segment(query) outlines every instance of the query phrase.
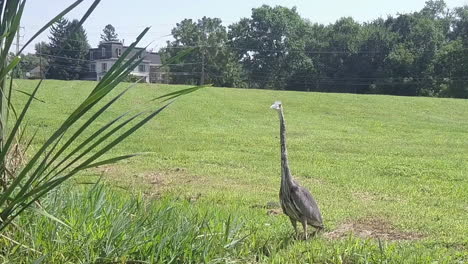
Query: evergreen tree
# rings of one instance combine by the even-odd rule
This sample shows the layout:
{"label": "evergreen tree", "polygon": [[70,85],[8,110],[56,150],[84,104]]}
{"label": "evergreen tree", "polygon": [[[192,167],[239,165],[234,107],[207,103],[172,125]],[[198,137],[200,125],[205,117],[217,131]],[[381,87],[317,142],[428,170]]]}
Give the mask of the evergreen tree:
{"label": "evergreen tree", "polygon": [[89,48],[90,48],[84,28],[80,25],[78,20],[74,20],[71,22],[65,19],[61,19],[51,29],[50,43],[46,49],[50,68],[47,72],[46,77],[52,79],[57,79],[68,80],[79,79],[81,73],[88,71],[88,60]]}

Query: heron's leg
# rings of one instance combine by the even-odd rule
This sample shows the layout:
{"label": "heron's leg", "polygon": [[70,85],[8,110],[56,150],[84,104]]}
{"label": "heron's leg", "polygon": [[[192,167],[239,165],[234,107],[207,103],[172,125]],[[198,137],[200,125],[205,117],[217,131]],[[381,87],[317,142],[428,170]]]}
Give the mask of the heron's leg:
{"label": "heron's leg", "polygon": [[325,229],[323,228],[325,227],[320,227],[316,228],[316,232],[315,230],[316,235]]}
{"label": "heron's leg", "polygon": [[319,227],[315,227],[314,225],[315,230],[313,234],[314,237],[317,236],[322,229]]}
{"label": "heron's leg", "polygon": [[301,221],[303,226],[304,232],[304,237],[306,241],[308,239],[307,228],[307,220],[304,219]]}
{"label": "heron's leg", "polygon": [[297,239],[298,237],[297,222],[297,221],[290,217],[291,224],[293,225],[295,231],[296,237]]}

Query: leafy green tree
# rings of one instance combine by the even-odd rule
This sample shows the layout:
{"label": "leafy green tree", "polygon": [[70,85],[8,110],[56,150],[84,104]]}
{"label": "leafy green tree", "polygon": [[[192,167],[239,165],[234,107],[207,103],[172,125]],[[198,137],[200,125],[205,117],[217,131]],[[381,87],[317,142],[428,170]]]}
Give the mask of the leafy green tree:
{"label": "leafy green tree", "polygon": [[50,48],[49,44],[44,41],[42,41],[35,44],[35,52],[38,57],[43,55],[44,54],[46,55],[50,53],[49,48],[50,50]]}
{"label": "leafy green tree", "polygon": [[420,13],[425,16],[435,19],[437,18],[442,19],[446,17],[450,12],[447,7],[447,5],[444,0],[428,0],[430,1],[426,1],[424,8],[422,9]]}
{"label": "leafy green tree", "polygon": [[61,19],[51,29],[50,43],[47,47],[47,54],[50,68],[46,73],[46,78],[68,80],[78,79],[82,73],[88,71],[88,57],[90,45],[89,46],[86,33],[83,27],[79,24],[78,20],[69,21],[65,19]]}
{"label": "leafy green tree", "polygon": [[461,98],[468,98],[468,80],[463,76],[468,76],[468,52],[461,38],[448,43],[444,46],[441,49],[437,55],[435,71],[438,76],[443,76],[445,77],[438,80],[438,84],[441,88],[441,96]]}
{"label": "leafy green tree", "polygon": [[274,7],[264,5],[260,7],[252,9],[252,13],[251,18],[244,18],[240,21],[230,26],[230,30],[229,34],[230,44],[235,50],[239,59],[248,73],[250,86],[257,88],[264,88],[283,89],[286,85],[289,79],[293,78],[294,72],[290,72],[292,64],[291,61],[293,56],[301,60],[300,64],[305,64],[305,67],[310,67],[310,60],[307,59],[304,53],[305,42],[303,36],[307,30],[308,24],[300,16],[295,8],[292,9],[280,6]]}
{"label": "leafy green tree", "polygon": [[101,40],[105,42],[118,41],[118,34],[115,32],[115,28],[110,24],[107,24],[103,30],[103,32],[101,35]]}
{"label": "leafy green tree", "polygon": [[384,25],[384,19],[379,19],[370,23],[366,23],[362,25],[359,36],[359,49],[358,53],[354,55],[350,62],[352,62],[348,67],[353,70],[356,78],[348,81],[352,81],[352,92],[363,93],[388,93],[385,88],[388,86],[393,86],[392,78],[388,78],[386,70],[388,65],[386,60],[388,55],[397,43],[398,35],[393,32],[390,32]]}
{"label": "leafy green tree", "polygon": [[327,43],[326,49],[327,53],[321,55],[321,56],[325,63],[322,71],[326,74],[326,78],[333,81],[322,84],[326,91],[341,92],[358,92],[357,88],[362,88],[359,86],[355,86],[356,80],[359,76],[361,69],[355,66],[359,61],[359,53],[361,44],[361,40],[360,36],[361,32],[361,25],[355,21],[350,17],[340,19],[328,27],[326,39]]}
{"label": "leafy green tree", "polygon": [[349,17],[341,18],[329,25],[314,24],[301,17],[295,8],[262,6],[252,9],[252,15],[229,26],[228,33],[219,20],[205,18],[197,22],[187,19],[178,24],[173,31],[174,41],[169,43],[165,51],[168,55],[186,47],[197,47],[197,51],[181,65],[170,66],[174,81],[180,83],[203,83],[204,79],[217,85],[229,86],[310,91],[389,94],[413,96],[432,96],[467,97],[468,53],[468,5],[450,10],[444,0],[429,0],[420,11],[377,19],[367,23],[359,23]]}
{"label": "leafy green tree", "polygon": [[37,67],[40,67],[40,58],[34,54],[25,54],[27,55],[22,55],[22,59],[19,64],[20,66],[21,72],[19,76],[21,78],[27,77],[26,74],[28,72],[32,70]]}
{"label": "leafy green tree", "polygon": [[399,89],[393,93],[404,95],[417,95],[432,96],[437,95],[440,91],[435,82],[434,61],[437,51],[441,48],[445,41],[446,37],[443,24],[435,18],[428,16],[423,12],[417,13],[401,15],[394,19],[388,19],[387,24],[392,32],[398,33],[399,36],[398,43],[389,55],[388,60],[389,64],[388,75],[397,76],[402,84],[394,87]]}
{"label": "leafy green tree", "polygon": [[466,37],[468,34],[468,6],[462,6],[464,7],[455,8],[452,13],[450,18],[450,28],[452,29],[448,34],[449,41],[445,43],[438,52],[435,61],[435,71],[438,77],[439,75],[438,84],[441,90],[440,96],[462,98],[468,98],[468,41]]}
{"label": "leafy green tree", "polygon": [[212,18],[204,17],[196,22],[190,19],[186,19],[177,24],[172,33],[175,41],[169,43],[162,53],[167,53],[167,56],[171,57],[181,50],[188,47],[195,47],[194,52],[169,66],[169,70],[173,73],[172,78],[174,82],[191,84],[198,83],[210,83],[220,86],[242,86],[242,70],[239,64],[236,63],[234,55],[226,44],[227,40],[227,33],[226,29],[219,18]]}
{"label": "leafy green tree", "polygon": [[[27,53],[29,54],[21,54],[21,60],[18,64],[14,71],[12,73],[14,78],[28,78],[28,72],[29,72],[37,67],[39,67],[41,71],[42,69],[42,75],[40,76],[44,76],[45,70],[47,67],[47,62],[44,61],[44,59],[35,54]],[[15,53],[11,53],[10,52],[9,57],[10,60],[15,57]]]}
{"label": "leafy green tree", "polygon": [[45,76],[46,71],[49,67],[49,60],[50,48],[49,44],[44,41],[40,41],[42,42],[39,42],[34,45],[35,49],[35,53],[34,55],[37,59],[37,65],[39,66],[42,73],[41,76]]}
{"label": "leafy green tree", "polygon": [[460,38],[464,40],[464,42],[468,42],[468,40],[466,37],[468,34],[468,5],[464,5],[466,6],[455,8],[455,9],[453,13],[452,25],[451,25],[453,29],[451,37],[451,39],[456,39]]}

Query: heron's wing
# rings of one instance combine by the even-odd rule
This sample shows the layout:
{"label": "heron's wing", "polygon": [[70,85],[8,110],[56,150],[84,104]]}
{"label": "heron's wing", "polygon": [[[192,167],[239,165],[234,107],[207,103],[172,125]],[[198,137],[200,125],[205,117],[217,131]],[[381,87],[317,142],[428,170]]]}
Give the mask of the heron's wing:
{"label": "heron's wing", "polygon": [[308,220],[313,225],[319,226],[323,226],[322,217],[318,206],[315,200],[312,196],[308,190],[298,185],[297,188],[292,188],[291,193],[291,197],[294,203],[294,205]]}

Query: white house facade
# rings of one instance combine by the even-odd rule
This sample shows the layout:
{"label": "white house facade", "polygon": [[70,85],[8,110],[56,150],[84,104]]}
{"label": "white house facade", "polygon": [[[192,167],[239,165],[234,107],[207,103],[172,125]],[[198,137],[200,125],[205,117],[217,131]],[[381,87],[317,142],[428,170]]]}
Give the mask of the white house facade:
{"label": "white house facade", "polygon": [[[83,79],[88,80],[95,80],[99,81],[107,72],[127,49],[128,47],[123,45],[122,42],[114,41],[116,42],[101,42],[97,48],[93,48],[89,50],[90,68],[89,72],[83,76]],[[143,61],[129,74],[142,78],[142,81],[147,82],[162,82],[161,75],[159,71],[159,66],[161,66],[161,59],[159,53],[149,52],[145,50],[141,54]],[[131,56],[145,48],[134,48],[128,56]]]}

